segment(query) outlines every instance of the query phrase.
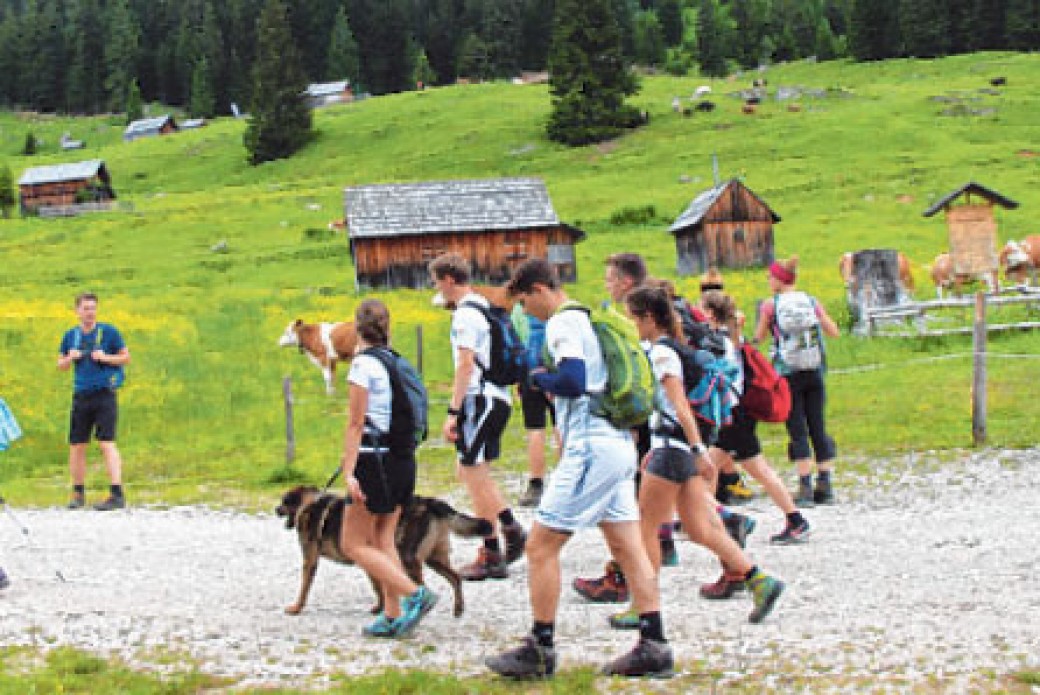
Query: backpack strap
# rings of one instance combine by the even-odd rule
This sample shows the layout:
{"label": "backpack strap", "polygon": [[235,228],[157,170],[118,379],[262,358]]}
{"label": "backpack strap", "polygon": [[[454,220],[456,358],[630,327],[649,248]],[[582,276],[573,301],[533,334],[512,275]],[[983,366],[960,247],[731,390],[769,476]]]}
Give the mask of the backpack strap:
{"label": "backpack strap", "polygon": [[[388,346],[371,346],[363,350],[360,354],[373,357],[381,364],[387,373],[391,388],[391,427],[392,425],[392,414],[393,400],[401,389],[399,375],[393,362],[393,358],[398,354]],[[377,438],[381,440],[389,434],[390,429],[382,430],[374,424],[370,417],[366,413],[365,422],[366,426],[370,427],[376,434]]]}
{"label": "backpack strap", "polygon": [[[478,311],[488,325],[489,337],[489,343],[491,339],[490,332],[494,330],[492,323],[494,320],[490,313],[490,309],[485,307],[473,300],[469,300],[463,302],[458,305],[459,308],[467,307],[472,308]],[[474,350],[474,362],[481,372],[481,383],[482,387],[486,380],[484,376],[489,367],[482,364]],[[492,350],[489,345],[489,352]]]}

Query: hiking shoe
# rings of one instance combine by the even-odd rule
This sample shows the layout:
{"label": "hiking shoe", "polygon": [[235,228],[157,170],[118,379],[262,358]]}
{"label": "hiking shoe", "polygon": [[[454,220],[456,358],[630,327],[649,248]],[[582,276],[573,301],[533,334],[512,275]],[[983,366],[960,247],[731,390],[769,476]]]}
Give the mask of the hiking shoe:
{"label": "hiking shoe", "polygon": [[753,624],[761,623],[771,612],[785,587],[784,582],[759,572],[759,576],[753,578],[747,582],[752,593],[754,608],[747,619]]}
{"label": "hiking shoe", "polygon": [[544,485],[536,485],[530,480],[526,489],[517,502],[517,506],[528,508],[535,508],[539,506],[544,489]]}
{"label": "hiking shoe", "polygon": [[830,505],[835,504],[835,497],[831,485],[829,481],[818,481],[813,494],[814,503],[820,505]]}
{"label": "hiking shoe", "polygon": [[122,509],[126,507],[125,498],[114,496],[110,496],[103,501],[93,505],[93,509],[99,511],[108,511]]}
{"label": "hiking shoe", "polygon": [[553,675],[556,665],[556,656],[554,648],[539,645],[533,636],[529,634],[524,637],[522,645],[518,647],[486,659],[484,664],[490,669],[501,676],[517,679],[547,678]]}
{"label": "hiking shoe", "polygon": [[415,593],[402,599],[402,615],[391,623],[395,637],[408,637],[423,619],[437,603],[438,596],[424,586],[420,586]]}
{"label": "hiking shoe", "polygon": [[740,505],[749,502],[755,498],[755,494],[745,483],[743,477],[737,480],[737,481],[724,486],[724,494],[728,500],[728,504]]}
{"label": "hiking shoe", "polygon": [[482,581],[486,579],[503,579],[508,577],[508,570],[507,565],[501,553],[490,551],[485,546],[481,546],[478,551],[477,559],[472,563],[461,568],[459,574],[466,581]]}
{"label": "hiking shoe", "polygon": [[808,521],[803,519],[801,523],[796,525],[788,522],[784,529],[781,533],[774,535],[769,539],[771,543],[779,545],[790,545],[804,543],[811,534],[811,529]]}
{"label": "hiking shoe", "polygon": [[640,626],[639,622],[640,620],[639,614],[635,608],[631,607],[623,611],[614,614],[609,617],[609,623],[612,628],[620,630],[637,630]]}
{"label": "hiking shoe", "polygon": [[675,567],[679,565],[679,558],[674,540],[673,538],[660,538],[661,560],[662,567]]}
{"label": "hiking shoe", "polygon": [[511,564],[523,556],[527,537],[525,530],[519,523],[515,523],[508,526],[502,526],[502,532],[506,545],[505,564]]}
{"label": "hiking shoe", "polygon": [[612,676],[669,678],[674,675],[674,663],[671,647],[667,643],[649,639],[641,638],[633,649],[604,667],[602,671],[604,675]]}
{"label": "hiking shoe", "polygon": [[67,505],[67,509],[73,510],[77,509],[81,509],[85,507],[85,499],[83,495],[74,494],[71,498]]}
{"label": "hiking shoe", "polygon": [[3,568],[0,568],[0,590],[5,589],[10,586],[10,581]]}
{"label": "hiking shoe", "polygon": [[362,634],[369,637],[388,638],[392,638],[397,636],[397,632],[394,624],[395,620],[388,618],[385,613],[381,612],[374,622],[362,628]]}
{"label": "hiking shoe", "polygon": [[706,599],[713,600],[722,600],[730,598],[736,593],[745,589],[746,585],[743,573],[733,573],[723,570],[722,574],[716,582],[702,585],[699,590],[700,596]]}
{"label": "hiking shoe", "polygon": [[614,561],[607,562],[604,576],[596,579],[575,578],[572,584],[575,591],[589,601],[599,603],[621,603],[629,601],[629,593],[625,579],[619,565]]}
{"label": "hiking shoe", "polygon": [[742,549],[746,547],[746,542],[747,536],[753,532],[756,526],[756,521],[751,517],[744,515],[735,513],[731,513],[723,522],[728,534],[738,545]]}
{"label": "hiking shoe", "polygon": [[809,485],[804,485],[800,484],[797,493],[792,494],[794,504],[799,508],[811,508],[815,506],[815,498],[813,488]]}

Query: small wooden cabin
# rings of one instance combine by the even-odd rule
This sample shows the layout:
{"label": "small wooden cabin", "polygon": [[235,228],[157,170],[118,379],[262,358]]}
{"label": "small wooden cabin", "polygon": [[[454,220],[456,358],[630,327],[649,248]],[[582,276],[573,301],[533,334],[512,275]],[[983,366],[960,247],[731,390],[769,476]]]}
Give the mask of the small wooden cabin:
{"label": "small wooden cabin", "polygon": [[[969,182],[941,199],[921,214],[926,217],[930,217],[943,210],[945,214],[949,238],[949,250],[955,274],[967,276],[990,276],[993,290],[998,288],[998,270],[997,225],[993,210],[995,204],[1010,210],[1017,208],[1018,203],[992,190],[974,182]],[[955,202],[963,197],[961,204]]]}
{"label": "small wooden cabin", "polygon": [[560,221],[552,206],[544,181],[532,177],[358,186],[345,189],[345,215],[358,288],[386,287],[429,288],[428,263],[445,252],[456,252],[471,260],[475,282],[498,284],[508,280],[513,270],[524,260],[534,257],[547,258],[566,283],[577,279],[574,243],[584,238],[584,232]]}
{"label": "small wooden cabin", "polygon": [[738,268],[769,265],[774,259],[773,225],[781,219],[764,201],[737,179],[732,179],[700,193],[668,229],[675,237],[677,256],[677,274],[682,275],[703,274],[709,267]]}
{"label": "small wooden cabin", "polygon": [[308,104],[311,108],[317,108],[337,103],[351,102],[355,98],[349,80],[342,80],[333,82],[309,84],[305,91]]}
{"label": "small wooden cabin", "polygon": [[21,214],[36,214],[43,208],[62,207],[85,203],[95,203],[116,199],[116,194],[112,188],[110,175],[102,160],[89,160],[75,163],[35,167],[26,170],[18,181]]}
{"label": "small wooden cabin", "polygon": [[171,115],[167,114],[153,118],[143,119],[131,122],[124,131],[123,138],[124,142],[129,142],[142,138],[169,134],[178,131],[179,127]]}

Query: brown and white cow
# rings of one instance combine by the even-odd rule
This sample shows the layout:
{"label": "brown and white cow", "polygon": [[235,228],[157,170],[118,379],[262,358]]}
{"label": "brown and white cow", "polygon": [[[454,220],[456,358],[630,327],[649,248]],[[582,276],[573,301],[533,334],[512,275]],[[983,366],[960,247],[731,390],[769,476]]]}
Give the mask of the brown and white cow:
{"label": "brown and white cow", "polygon": [[[900,281],[907,292],[913,293],[915,289],[913,276],[909,259],[901,252],[897,252],[897,258],[899,277]],[[839,263],[839,271],[846,287],[850,286],[853,280],[853,268],[854,252],[846,252],[842,254]]]}
{"label": "brown and white cow", "polygon": [[344,361],[349,362],[355,354],[357,346],[357,335],[353,322],[324,323],[310,324],[298,319],[288,325],[278,342],[279,346],[286,347],[296,346],[317,366],[321,369],[326,386],[327,394],[332,395],[335,391],[335,375],[337,362]]}
{"label": "brown and white cow", "polygon": [[985,282],[990,292],[996,292],[999,288],[995,272],[975,275],[971,274],[955,274],[952,256],[947,252],[941,252],[935,259],[931,268],[931,276],[936,289],[938,299],[943,299],[943,289],[952,289],[955,295],[960,295],[962,286],[976,280]]}
{"label": "brown and white cow", "polygon": [[1036,273],[1040,266],[1040,235],[1031,235],[1020,241],[1008,241],[1001,251],[998,258],[1000,267],[1004,270],[1005,278],[1019,284],[1026,284],[1027,278],[1032,277],[1034,284],[1036,280]]}

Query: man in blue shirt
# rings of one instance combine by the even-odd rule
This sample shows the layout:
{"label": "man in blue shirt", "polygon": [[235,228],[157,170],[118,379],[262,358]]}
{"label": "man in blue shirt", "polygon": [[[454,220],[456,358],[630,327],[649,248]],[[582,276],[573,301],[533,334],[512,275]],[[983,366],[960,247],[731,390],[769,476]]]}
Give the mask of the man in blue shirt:
{"label": "man in blue shirt", "polygon": [[74,493],[68,507],[73,510],[85,507],[86,448],[93,432],[98,442],[110,481],[110,496],[93,507],[97,510],[112,510],[126,507],[121,477],[122,463],[116,444],[117,405],[116,390],[124,382],[124,367],[130,360],[130,353],[119,332],[114,326],[97,322],[97,296],[91,292],[77,295],[75,306],[79,324],[65,333],[61,342],[57,368],[63,372],[74,366],[74,394],[70,414],[69,442],[70,446],[69,464]]}

